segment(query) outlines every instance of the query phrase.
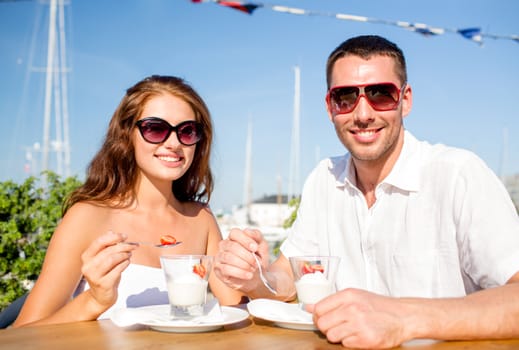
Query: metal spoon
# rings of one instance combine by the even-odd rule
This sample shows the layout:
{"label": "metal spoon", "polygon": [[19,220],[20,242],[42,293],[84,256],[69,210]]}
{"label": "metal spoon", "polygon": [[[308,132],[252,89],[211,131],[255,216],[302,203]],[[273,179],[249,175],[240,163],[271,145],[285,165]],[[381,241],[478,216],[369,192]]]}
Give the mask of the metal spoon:
{"label": "metal spoon", "polygon": [[268,290],[275,295],[277,295],[277,291],[270,285],[268,281],[265,277],[263,273],[262,268],[258,255],[254,253],[252,253],[256,261],[259,271],[260,277],[263,283]]}
{"label": "metal spoon", "polygon": [[133,245],[146,245],[158,248],[164,248],[173,247],[182,243],[183,242],[177,242],[170,244],[157,244],[150,242],[138,242],[126,241],[122,243]]}

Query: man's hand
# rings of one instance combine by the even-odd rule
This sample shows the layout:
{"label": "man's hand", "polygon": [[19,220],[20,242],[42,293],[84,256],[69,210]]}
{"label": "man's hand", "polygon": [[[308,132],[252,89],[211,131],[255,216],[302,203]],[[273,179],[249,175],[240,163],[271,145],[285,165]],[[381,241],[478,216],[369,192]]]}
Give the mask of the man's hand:
{"label": "man's hand", "polygon": [[408,340],[404,331],[404,322],[408,322],[402,312],[402,307],[397,299],[387,297],[356,289],[345,289],[320,301],[316,304],[308,307],[308,311],[313,312],[315,324],[326,336],[329,341],[335,343],[341,343],[345,347],[369,349],[380,349],[396,347]]}
{"label": "man's hand", "polygon": [[242,230],[238,229],[232,229],[227,239],[221,241],[219,245],[220,248],[215,260],[214,270],[218,278],[231,287],[239,290],[247,294],[259,292],[265,289],[259,277],[258,269],[253,254],[257,254],[260,258],[263,268],[267,268],[269,263],[269,248],[260,231],[249,229]]}

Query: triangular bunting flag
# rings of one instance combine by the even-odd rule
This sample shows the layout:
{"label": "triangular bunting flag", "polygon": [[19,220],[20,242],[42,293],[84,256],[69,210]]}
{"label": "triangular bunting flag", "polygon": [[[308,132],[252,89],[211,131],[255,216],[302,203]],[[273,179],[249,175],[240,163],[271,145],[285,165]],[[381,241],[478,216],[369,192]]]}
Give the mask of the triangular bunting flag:
{"label": "triangular bunting flag", "polygon": [[481,44],[482,40],[481,29],[476,27],[474,28],[458,29],[458,33],[459,33],[464,37],[471,40]]}
{"label": "triangular bunting flag", "polygon": [[217,3],[220,5],[233,8],[234,9],[241,11],[248,14],[252,14],[254,10],[255,10],[262,5],[257,4],[245,3],[243,3],[232,1],[218,1]]}

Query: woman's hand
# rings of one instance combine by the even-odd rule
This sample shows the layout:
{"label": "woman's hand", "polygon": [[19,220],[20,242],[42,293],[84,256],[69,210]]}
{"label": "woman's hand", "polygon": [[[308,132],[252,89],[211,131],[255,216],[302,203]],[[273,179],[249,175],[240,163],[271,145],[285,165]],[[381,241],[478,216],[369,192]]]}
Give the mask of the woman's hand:
{"label": "woman's hand", "polygon": [[114,304],[117,299],[117,290],[122,272],[130,263],[132,252],[137,246],[123,243],[127,238],[125,234],[108,232],[93,241],[87,249],[83,253],[81,257],[83,263],[81,272],[91,288],[87,292],[103,312]]}

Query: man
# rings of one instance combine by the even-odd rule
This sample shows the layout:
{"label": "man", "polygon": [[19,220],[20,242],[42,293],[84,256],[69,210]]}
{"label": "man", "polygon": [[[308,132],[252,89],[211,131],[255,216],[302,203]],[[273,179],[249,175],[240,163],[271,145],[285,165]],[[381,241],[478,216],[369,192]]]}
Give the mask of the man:
{"label": "man", "polygon": [[[410,113],[412,105],[412,90],[407,78],[405,59],[401,50],[394,44],[379,36],[360,36],[346,41],[330,54],[327,64],[327,111],[339,138],[350,154],[328,159],[319,164],[306,181],[297,218],[277,260],[268,267],[268,247],[260,232],[252,230],[232,230],[228,238],[221,243],[215,266],[216,274],[229,285],[246,293],[252,298],[267,297],[289,301],[296,295],[288,257],[298,255],[336,255],[342,257],[336,281],[338,292],[309,307],[317,326],[331,342],[341,342],[344,346],[356,348],[390,348],[414,338],[454,339],[474,339],[519,337],[519,218],[508,194],[498,179],[478,157],[467,151],[419,141],[404,128],[402,119]],[[262,259],[268,280],[278,293],[272,295],[260,281],[252,254],[258,254]]]}

